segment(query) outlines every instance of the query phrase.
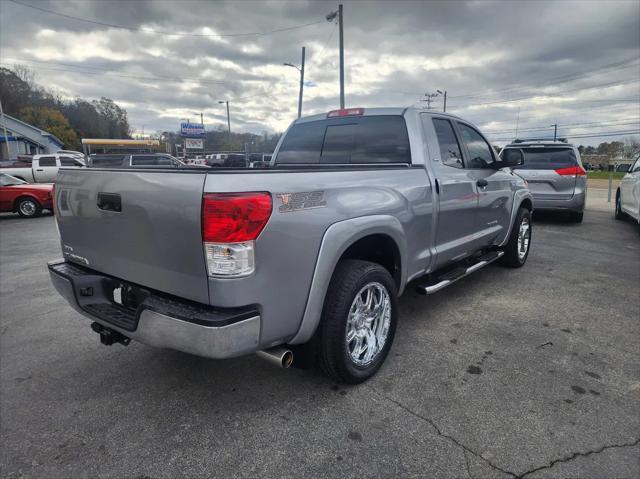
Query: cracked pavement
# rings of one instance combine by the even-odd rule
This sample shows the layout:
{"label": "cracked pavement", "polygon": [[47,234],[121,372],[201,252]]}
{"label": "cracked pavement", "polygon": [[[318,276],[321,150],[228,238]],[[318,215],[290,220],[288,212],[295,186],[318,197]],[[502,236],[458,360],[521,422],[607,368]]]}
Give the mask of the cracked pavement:
{"label": "cracked pavement", "polygon": [[279,370],[253,356],[220,362],[139,345],[103,347],[89,327],[51,288],[44,264],[61,255],[52,217],[25,220],[0,215],[0,469],[4,478],[38,478],[309,477],[552,478],[640,478],[640,297],[640,239],[635,225],[614,221],[610,212],[587,211],[583,225],[565,223],[560,216],[535,216],[532,249],[527,265],[518,271],[492,265],[429,298],[407,291],[400,301],[401,319],[392,351],[380,373],[363,386],[337,386],[313,371]]}

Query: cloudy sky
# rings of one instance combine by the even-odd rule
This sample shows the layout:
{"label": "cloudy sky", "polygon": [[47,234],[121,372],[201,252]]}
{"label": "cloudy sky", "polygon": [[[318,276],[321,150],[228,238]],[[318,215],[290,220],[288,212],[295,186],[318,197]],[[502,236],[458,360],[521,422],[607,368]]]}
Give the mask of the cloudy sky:
{"label": "cloudy sky", "polygon": [[[233,131],[283,131],[297,113],[299,73],[282,62],[299,64],[301,45],[307,48],[306,81],[303,115],[330,110],[339,107],[338,27],[324,18],[337,7],[337,2],[313,1],[244,1],[224,2],[174,1],[0,0],[0,65],[9,66],[20,63],[36,71],[36,81],[68,97],[111,98],[127,109],[132,127],[138,131],[177,130],[181,118],[195,119],[202,111],[208,129],[226,123],[226,112],[218,100],[230,100]],[[346,94],[347,106],[425,105],[425,93],[448,90],[447,110],[477,123],[497,144],[514,136],[517,123],[520,138],[553,134],[552,123],[559,123],[559,135],[572,137],[576,143],[591,144],[619,139],[640,128],[640,1],[521,1],[344,1]],[[443,108],[441,95],[432,104],[432,108]]]}

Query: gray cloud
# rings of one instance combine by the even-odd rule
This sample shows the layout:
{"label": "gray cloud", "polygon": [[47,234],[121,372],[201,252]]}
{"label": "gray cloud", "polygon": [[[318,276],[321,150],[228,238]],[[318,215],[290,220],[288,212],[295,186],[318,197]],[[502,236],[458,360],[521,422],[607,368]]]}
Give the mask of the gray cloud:
{"label": "gray cloud", "polygon": [[[333,2],[307,1],[278,2],[58,1],[19,0],[45,9],[110,24],[125,25],[140,32],[101,26],[45,13],[4,0],[0,2],[0,60],[5,64],[22,63],[34,69],[37,81],[68,96],[110,97],[124,105],[135,129],[176,129],[180,119],[204,111],[206,122],[214,127],[225,122],[225,112],[217,100],[230,99],[235,131],[282,131],[295,116],[297,107],[297,71],[282,66],[282,62],[299,62],[300,46],[307,45],[307,78],[316,86],[306,88],[304,111],[310,114],[338,107],[338,60],[336,27],[322,20],[337,5]],[[450,110],[475,122],[489,132],[512,130],[519,110],[521,129],[559,121],[561,134],[584,134],[596,131],[638,128],[640,84],[628,81],[640,78],[640,63],[620,63],[640,56],[640,4],[634,1],[606,2],[500,2],[496,1],[408,2],[345,1],[346,89],[348,106],[410,105],[418,103],[425,91],[448,90]],[[147,30],[201,34],[259,32],[314,22],[320,24],[270,35],[231,37],[169,36]],[[612,126],[570,126],[576,123],[607,121]],[[589,143],[616,138],[580,139],[579,143]],[[636,119],[636,124],[617,126],[626,118]],[[496,140],[509,134],[490,133]],[[624,84],[585,89],[616,82]],[[618,68],[600,69],[618,63]],[[637,101],[614,101],[633,98]]]}

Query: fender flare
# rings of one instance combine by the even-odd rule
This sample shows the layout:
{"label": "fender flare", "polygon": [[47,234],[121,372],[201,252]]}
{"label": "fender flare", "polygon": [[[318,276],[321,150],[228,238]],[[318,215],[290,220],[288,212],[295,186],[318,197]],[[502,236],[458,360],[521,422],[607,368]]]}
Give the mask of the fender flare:
{"label": "fender flare", "polygon": [[396,243],[400,256],[400,286],[397,294],[401,294],[406,283],[407,270],[406,266],[407,250],[404,230],[399,220],[391,215],[374,215],[349,219],[332,224],[325,232],[321,243],[303,316],[297,332],[287,344],[301,344],[307,342],[314,334],[320,321],[324,302],[330,281],[339,259],[348,247],[360,239],[373,234],[386,234]]}
{"label": "fender flare", "polygon": [[514,195],[514,199],[512,208],[511,217],[509,228],[503,240],[499,245],[501,247],[505,245],[509,240],[513,227],[516,217],[517,212],[525,199],[528,199],[531,203],[532,207],[531,210],[533,213],[533,204],[534,206],[533,198],[531,194],[528,190],[517,190]]}

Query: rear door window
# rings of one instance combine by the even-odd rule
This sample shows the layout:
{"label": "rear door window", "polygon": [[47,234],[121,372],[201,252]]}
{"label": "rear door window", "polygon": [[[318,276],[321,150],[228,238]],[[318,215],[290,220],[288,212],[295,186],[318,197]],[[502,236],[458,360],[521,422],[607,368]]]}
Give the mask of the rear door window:
{"label": "rear door window", "polygon": [[42,167],[53,167],[57,166],[55,157],[43,157],[39,159],[39,166]]}
{"label": "rear door window", "polygon": [[434,118],[433,122],[440,149],[441,160],[444,165],[457,168],[464,168],[461,151],[458,141],[450,121],[443,119]]}
{"label": "rear door window", "polygon": [[522,148],[524,155],[524,161],[523,165],[516,166],[515,169],[538,170],[554,170],[573,166],[577,165],[577,160],[572,148],[543,147],[539,148],[534,147],[532,148]]}
{"label": "rear door window", "polygon": [[411,159],[408,135],[404,118],[400,116],[387,116],[355,117],[329,119],[295,125],[287,133],[276,159],[276,164],[313,164],[322,163],[359,164],[382,163],[410,163]]}

